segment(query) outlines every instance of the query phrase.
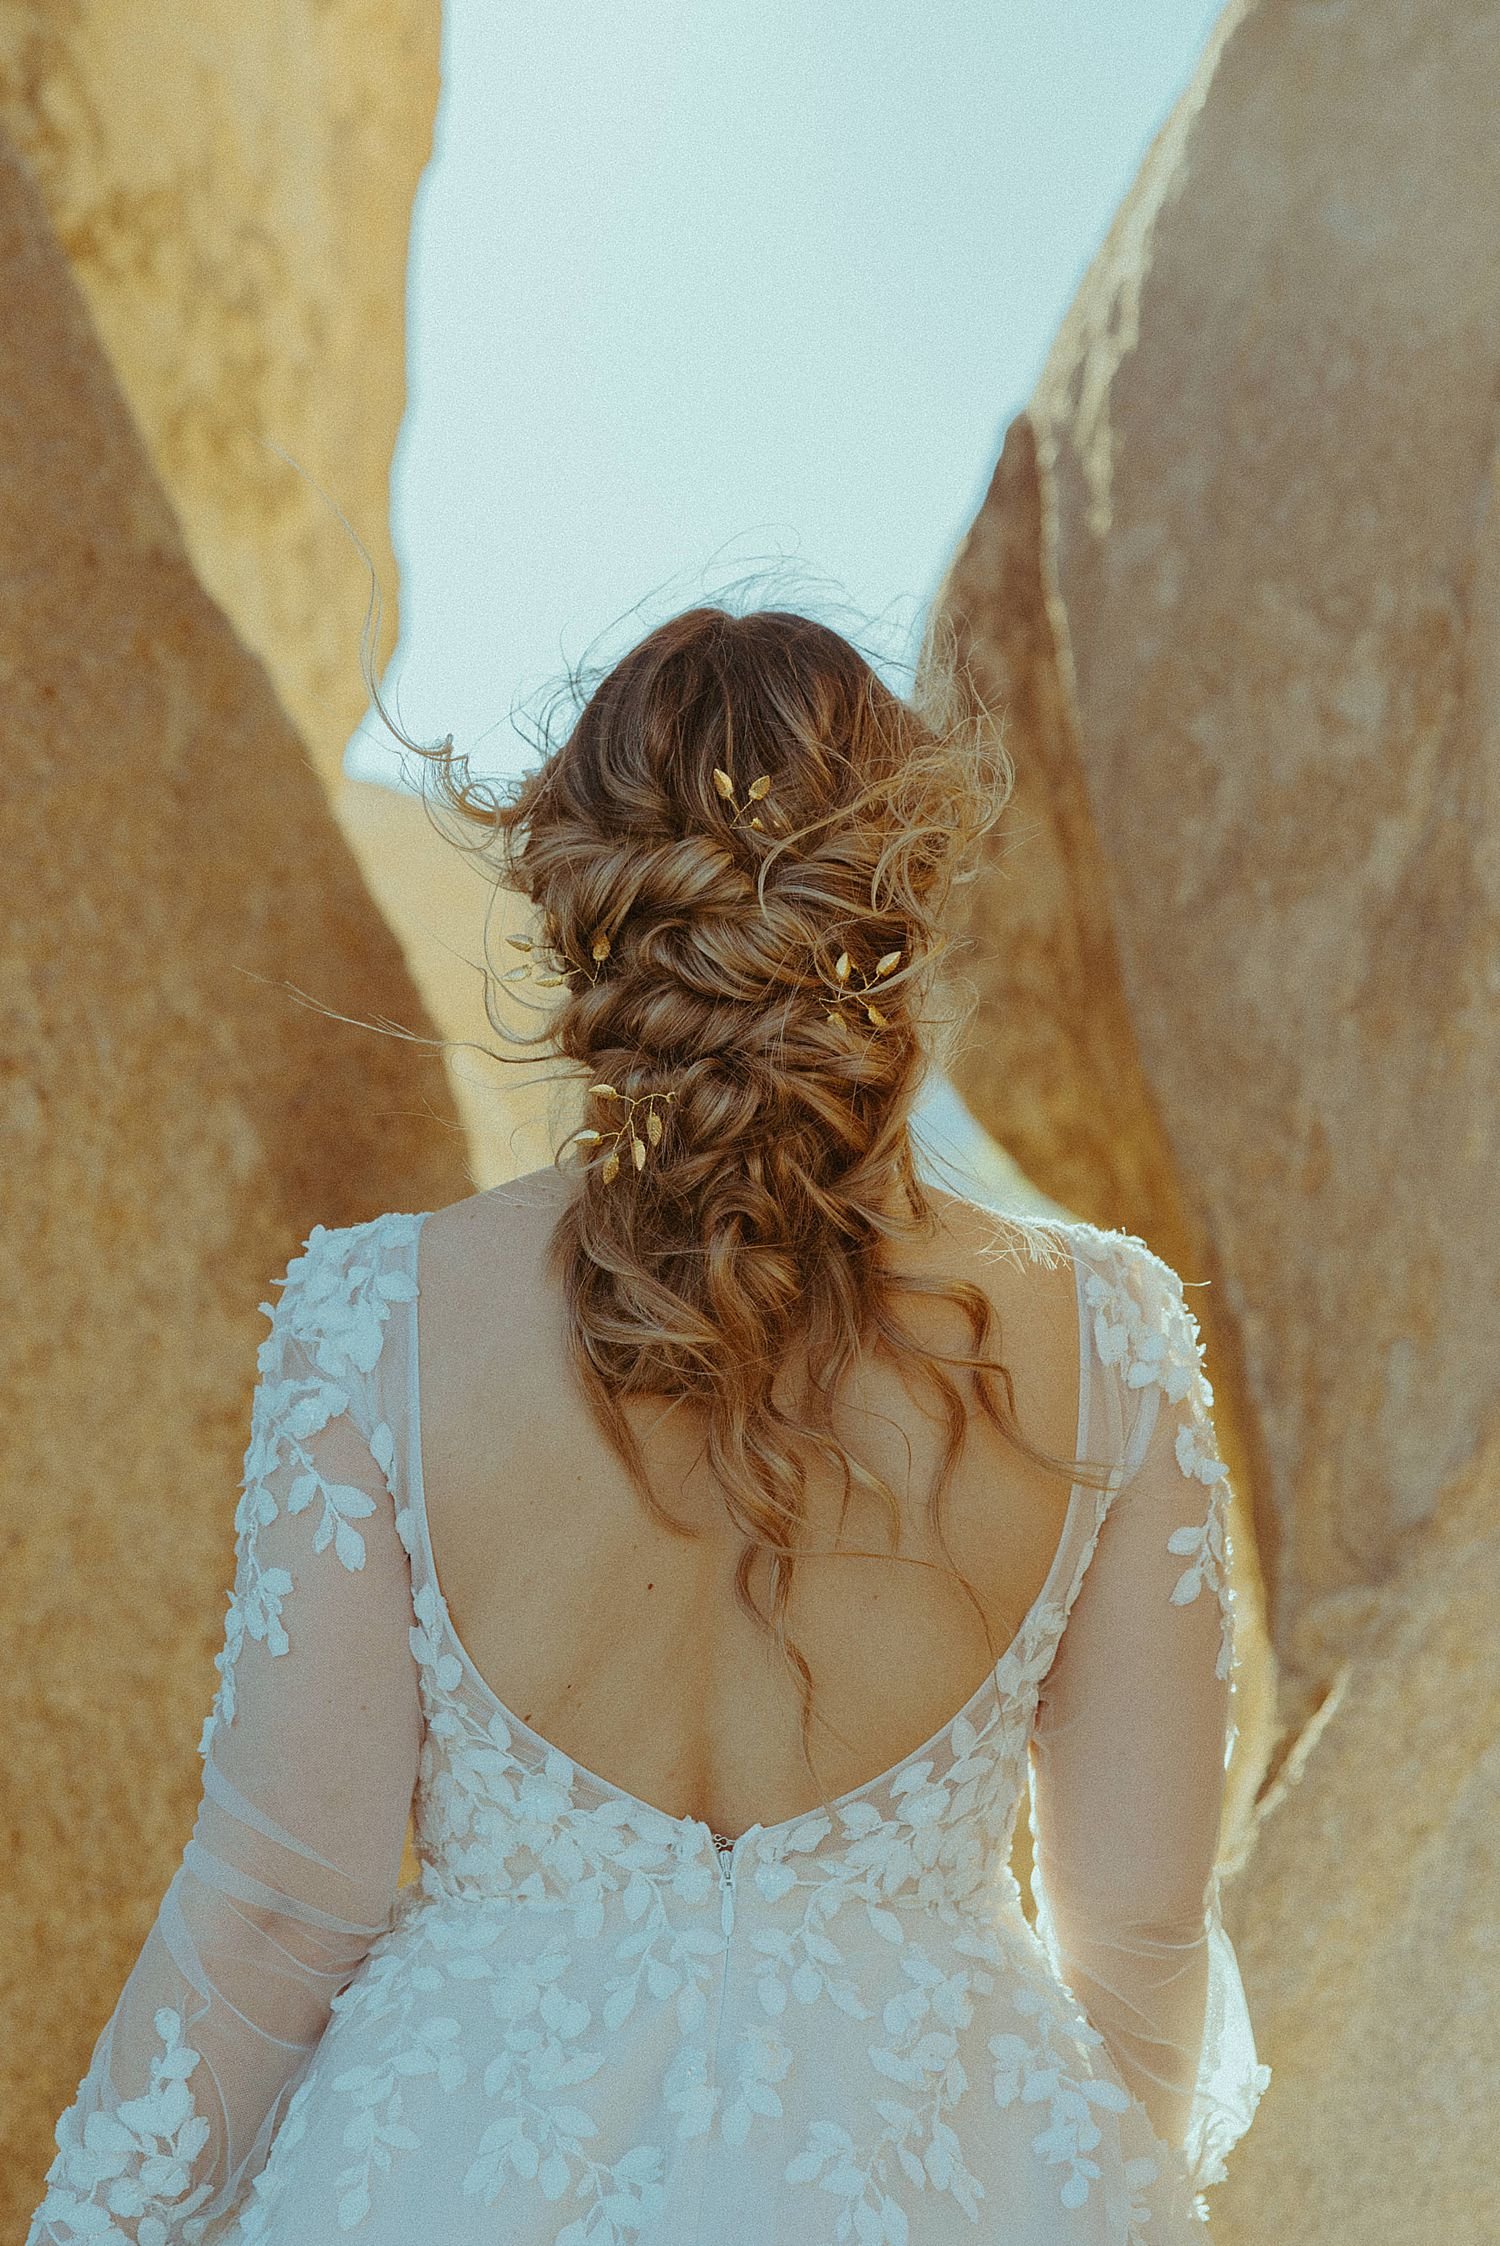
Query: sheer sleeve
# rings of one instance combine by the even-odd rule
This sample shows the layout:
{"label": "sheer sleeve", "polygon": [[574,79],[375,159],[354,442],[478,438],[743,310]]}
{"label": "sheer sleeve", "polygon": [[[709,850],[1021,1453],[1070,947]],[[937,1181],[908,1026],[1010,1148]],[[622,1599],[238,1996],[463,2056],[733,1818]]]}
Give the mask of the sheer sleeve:
{"label": "sheer sleeve", "polygon": [[1141,2102],[1163,2144],[1181,2153],[1190,2190],[1221,2179],[1225,2155],[1248,2127],[1270,2071],[1258,2063],[1237,1961],[1221,1921],[1217,1861],[1227,1759],[1233,1742],[1234,1621],[1226,1521],[1230,1485],[1217,1453],[1201,1339],[1178,1276],[1141,1244],[1122,1234],[1089,1270],[1086,1289],[1094,1354],[1124,1399],[1116,1424],[1126,1430],[1120,1475],[1039,1706],[1030,1769],[1037,1931],[1058,1973],[1098,2032],[1125,2088]]}
{"label": "sheer sleeve", "polygon": [[394,1527],[391,1430],[375,1416],[372,1372],[390,1297],[411,1287],[361,1252],[372,1228],[317,1229],[288,1270],[259,1358],[218,1687],[199,1742],[203,1788],[192,1835],[71,2106],[56,2127],[57,2148],[27,2242],[191,2246],[241,2201],[329,2018],[330,2004],[389,1921],[422,1739],[408,1559]]}

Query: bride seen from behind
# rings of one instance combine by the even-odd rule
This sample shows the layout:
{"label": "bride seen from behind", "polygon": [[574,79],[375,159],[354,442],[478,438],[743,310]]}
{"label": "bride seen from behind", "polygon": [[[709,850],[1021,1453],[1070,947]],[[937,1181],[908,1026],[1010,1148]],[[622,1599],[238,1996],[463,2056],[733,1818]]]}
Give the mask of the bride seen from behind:
{"label": "bride seen from behind", "polygon": [[[993,1664],[1045,1575],[1074,1477],[1078,1343],[1071,1265],[1044,1236],[924,1183],[913,1156],[909,1117],[925,1071],[965,1023],[946,965],[948,899],[1002,813],[1012,780],[1006,754],[927,649],[915,707],[897,698],[849,640],[801,614],[702,607],[643,639],[589,698],[565,743],[506,791],[472,777],[448,744],[422,752],[439,805],[463,823],[493,879],[529,900],[533,928],[497,961],[491,1019],[512,1049],[560,1054],[585,1080],[586,1117],[546,1171],[439,1215],[423,1240],[424,1430],[454,1429],[427,1478],[440,1575],[460,1593],[466,1643],[495,1647],[495,1669],[581,1762],[629,1774],[649,1799],[706,1806],[721,1829],[836,1794],[928,1736]],[[542,1022],[529,1038],[516,1025],[516,999],[540,1001]]]}
{"label": "bride seen from behind", "polygon": [[[587,1102],[554,1167],[443,1208],[314,1229],[267,1310],[198,1823],[58,2135],[28,2246],[304,2246],[356,2232],[365,2246],[951,2245],[1001,2221],[1010,2246],[1147,2246],[1187,2246],[1266,2083],[1219,1903],[1217,1853],[1235,1673],[1227,1498],[1199,1332],[1177,1274],[1131,1234],[989,1213],[917,1174],[910,1111],[924,1073],[957,1031],[947,908],[1005,807],[1009,760],[959,698],[934,626],[908,702],[837,632],[795,612],[696,607],[653,631],[592,690],[566,738],[508,790],[474,780],[450,743],[423,751],[438,798],[494,877],[532,908],[491,1017],[520,1057],[554,1055]],[[1024,1796],[1033,1822],[1032,1916],[1008,1860]],[[509,998],[542,1001],[532,1038],[509,1020]],[[398,1880],[409,1818],[419,1876]]]}

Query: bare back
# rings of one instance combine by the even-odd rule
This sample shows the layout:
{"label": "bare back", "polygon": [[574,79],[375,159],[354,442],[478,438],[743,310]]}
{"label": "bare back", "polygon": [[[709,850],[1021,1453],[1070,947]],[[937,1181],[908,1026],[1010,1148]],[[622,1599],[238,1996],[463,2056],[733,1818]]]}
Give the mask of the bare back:
{"label": "bare back", "polygon": [[[419,1267],[421,1452],[436,1571],[458,1636],[492,1693],[575,1762],[673,1816],[694,1816],[729,1834],[802,1814],[818,1797],[800,1750],[796,1685],[768,1634],[736,1604],[732,1579],[742,1543],[704,1468],[698,1431],[655,1399],[629,1405],[656,1490],[703,1533],[680,1538],[648,1516],[578,1391],[566,1359],[563,1297],[544,1259],[550,1229],[574,1185],[565,1172],[546,1170],[436,1212],[423,1227]],[[864,1367],[839,1403],[838,1429],[903,1499],[899,1556],[892,1557],[883,1509],[857,1495],[839,1536],[840,1485],[831,1467],[810,1466],[808,1538],[793,1584],[788,1627],[811,1665],[819,1717],[811,1744],[826,1791],[834,1796],[864,1784],[918,1747],[975,1693],[1042,1589],[1064,1525],[1069,1485],[1023,1457],[976,1413],[944,1506],[948,1551],[983,1603],[993,1643],[927,1527],[927,1497],[944,1436],[925,1397],[914,1402],[888,1365]],[[960,1198],[934,1192],[942,1229],[895,1252],[899,1267],[978,1284],[998,1313],[991,1349],[1011,1370],[1021,1430],[1043,1450],[1069,1458],[1078,1442],[1079,1326],[1072,1258],[1048,1265],[1016,1255],[990,1215]],[[909,1298],[902,1311],[935,1346],[968,1347],[958,1313]]]}

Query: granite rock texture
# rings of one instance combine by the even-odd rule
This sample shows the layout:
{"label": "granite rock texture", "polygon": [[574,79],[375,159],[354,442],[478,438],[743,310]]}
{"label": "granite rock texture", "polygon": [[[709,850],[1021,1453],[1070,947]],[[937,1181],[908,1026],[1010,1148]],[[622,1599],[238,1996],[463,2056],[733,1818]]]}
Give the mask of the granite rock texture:
{"label": "granite rock texture", "polygon": [[430,1028],[400,954],[331,815],[324,787],[264,673],[203,589],[27,171],[6,149],[0,162],[0,584],[6,751],[0,766],[8,909],[0,933],[0,1210],[8,1298],[0,1614],[7,1860],[0,1914],[1,2233],[18,2237],[39,2197],[51,2139],[190,1832],[201,1769],[196,1754],[233,1566],[234,1518],[264,1300],[312,1227],[456,1200],[469,1187],[442,1067],[424,1050],[317,1012]]}
{"label": "granite rock texture", "polygon": [[1273,2085],[1212,2203],[1220,2246],[1315,2238],[1324,2246],[1500,2236],[1490,2157],[1500,1970],[1494,1927],[1500,1681],[1493,1659],[1500,1190],[1493,1149],[1500,1066],[1500,271],[1490,219],[1500,197],[1500,10],[1375,0],[1360,8],[1247,1],[1228,9],[1081,286],[942,596],[1020,773],[1010,834],[973,898],[982,1002],[959,1087],[1043,1189],[1094,1219],[1142,1232],[1196,1282],[1228,1461],[1258,1531],[1280,1687],[1260,1803],[1226,1899]]}
{"label": "granite rock texture", "polygon": [[0,13],[0,122],[33,169],[91,315],[180,523],[199,578],[258,656],[328,782],[365,703],[358,650],[370,579],[318,485],[344,512],[376,561],[391,635],[397,582],[387,532],[389,466],[405,397],[404,321],[408,233],[414,186],[429,152],[438,87],[438,0],[194,0],[190,6],[117,0],[9,0]]}

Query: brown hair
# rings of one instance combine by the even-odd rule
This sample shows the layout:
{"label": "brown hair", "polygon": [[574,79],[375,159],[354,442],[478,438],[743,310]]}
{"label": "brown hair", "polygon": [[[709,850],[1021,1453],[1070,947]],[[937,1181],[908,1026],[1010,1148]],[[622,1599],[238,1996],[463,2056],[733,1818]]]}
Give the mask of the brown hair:
{"label": "brown hair", "polygon": [[[895,1547],[902,1527],[900,1499],[835,1433],[831,1413],[844,1374],[871,1348],[935,1396],[946,1434],[927,1509],[939,1545],[991,1633],[981,1603],[946,1551],[941,1509],[968,1427],[965,1399],[949,1368],[967,1372],[979,1409],[1027,1457],[1071,1479],[1080,1469],[1036,1449],[1018,1430],[1011,1373],[988,1351],[994,1312],[976,1284],[899,1273],[882,1257],[882,1242],[908,1226],[890,1207],[894,1188],[920,1223],[936,1215],[914,1166],[907,1122],[937,1029],[956,1036],[972,1007],[947,1020],[929,1013],[954,938],[942,928],[943,909],[1003,811],[1014,777],[1006,750],[956,684],[950,643],[929,623],[910,703],[891,691],[849,639],[797,612],[697,606],[653,630],[588,692],[568,735],[519,781],[475,781],[451,742],[420,749],[440,804],[463,821],[499,885],[522,893],[537,915],[529,959],[503,973],[486,957],[489,1019],[506,1044],[557,1051],[595,1087],[582,1185],[555,1225],[549,1252],[566,1297],[571,1357],[588,1404],[653,1517],[681,1535],[697,1533],[660,1502],[621,1397],[664,1394],[702,1408],[708,1464],[743,1541],[735,1595],[772,1634],[797,1678],[809,1770],[812,1675],[785,1622],[802,1527],[809,1453],[829,1459],[842,1477],[841,1529],[856,1488],[882,1503]],[[967,1319],[968,1353],[923,1347],[900,1315],[906,1294],[946,1299]],[[558,1000],[535,1035],[515,1031],[494,1001],[525,992],[527,967],[551,965]],[[605,1166],[625,1114],[661,1118],[629,1160]],[[790,1364],[802,1368],[798,1394],[775,1393]],[[770,1585],[763,1605],[751,1585],[762,1562]]]}

